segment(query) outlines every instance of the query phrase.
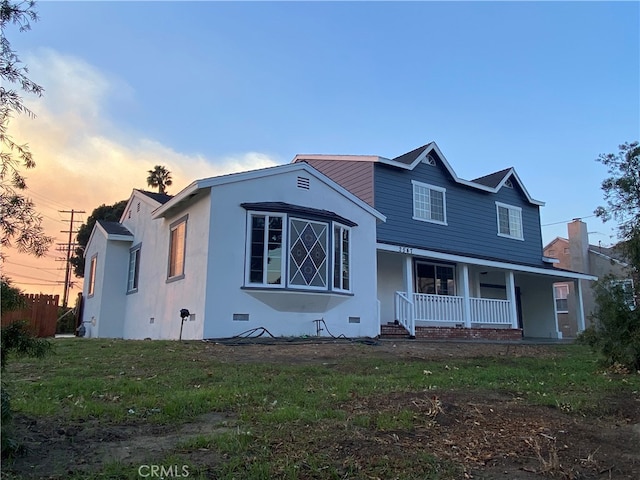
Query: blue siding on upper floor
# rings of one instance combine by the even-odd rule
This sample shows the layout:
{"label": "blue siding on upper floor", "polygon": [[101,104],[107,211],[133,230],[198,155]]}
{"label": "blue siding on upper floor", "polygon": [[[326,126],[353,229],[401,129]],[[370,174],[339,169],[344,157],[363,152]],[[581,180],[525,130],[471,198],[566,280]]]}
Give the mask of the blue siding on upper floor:
{"label": "blue siding on upper floor", "polygon": [[[374,187],[375,208],[387,217],[387,221],[377,225],[377,240],[381,242],[480,257],[541,266],[543,253],[540,223],[539,207],[528,202],[517,182],[513,180],[513,188],[502,187],[497,193],[486,192],[457,183],[438,159],[436,167],[421,163],[412,170],[406,170],[379,163],[375,165]],[[446,226],[413,219],[413,195],[412,180],[446,188]],[[498,236],[496,201],[522,208],[523,240],[512,239]]]}

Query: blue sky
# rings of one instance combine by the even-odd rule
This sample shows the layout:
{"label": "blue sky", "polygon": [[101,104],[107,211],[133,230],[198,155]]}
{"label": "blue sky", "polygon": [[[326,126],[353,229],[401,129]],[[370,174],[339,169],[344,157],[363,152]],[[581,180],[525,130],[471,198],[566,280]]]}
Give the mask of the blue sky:
{"label": "blue sky", "polygon": [[63,241],[64,216],[57,210],[73,208],[86,210],[127,197],[132,188],[145,188],[146,171],[158,163],[167,165],[176,179],[170,193],[176,193],[193,179],[235,170],[288,162],[298,153],[368,154],[394,157],[434,140],[461,178],[472,179],[513,165],[532,197],[547,202],[541,210],[544,242],[567,234],[565,221],[582,216],[588,224],[591,243],[612,244],[611,226],[589,216],[602,201],[600,184],[607,170],[595,161],[597,154],[616,151],[618,144],[640,138],[640,4],[636,2],[194,2],[41,2],[36,5],[41,18],[28,33],[6,32],[34,79],[45,87],[45,98],[29,101],[39,118],[16,120],[15,130],[32,144],[39,166],[29,174],[34,198],[48,218],[50,232]]}

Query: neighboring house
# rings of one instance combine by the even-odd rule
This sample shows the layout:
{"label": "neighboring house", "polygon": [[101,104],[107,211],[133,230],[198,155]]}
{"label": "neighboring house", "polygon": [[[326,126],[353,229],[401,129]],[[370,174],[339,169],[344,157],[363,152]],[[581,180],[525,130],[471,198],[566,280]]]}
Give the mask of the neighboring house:
{"label": "neighboring house", "polygon": [[369,205],[309,165],[298,163],[241,173],[197,180],[173,197],[134,189],[119,223],[97,221],[85,251],[84,320],[88,336],[165,339],[194,339],[230,337],[263,328],[275,336],[330,335],[353,337],[376,337],[380,331],[377,300],[376,251],[376,224],[386,218]]}
{"label": "neighboring house", "polygon": [[[588,239],[587,225],[579,219],[574,219],[568,226],[568,238],[557,237],[543,249],[546,256],[558,259],[557,267],[588,273],[600,278],[610,275],[614,275],[629,294],[629,302],[634,302],[634,282],[632,276],[632,271],[616,247],[605,247],[590,245]],[[581,280],[582,300],[582,309],[576,294],[576,285],[572,282],[557,282],[554,287],[557,309],[557,318],[558,328],[565,337],[575,337],[585,326],[578,317],[578,312],[582,310],[586,319],[586,327],[590,323],[589,319],[595,307],[595,301],[592,289],[592,280]]]}
{"label": "neighboring house", "polygon": [[595,280],[596,276],[553,268],[554,260],[543,256],[539,209],[543,203],[531,197],[514,169],[510,168],[470,181],[459,178],[434,142],[392,159],[376,156],[340,155],[296,155],[294,163],[309,163],[386,216],[387,222],[377,224],[377,298],[380,303],[380,318],[383,325],[389,322],[399,323],[412,335],[436,337],[517,339],[523,337],[563,338],[557,327],[553,284],[559,282],[575,284],[578,297],[582,294],[580,281]]}

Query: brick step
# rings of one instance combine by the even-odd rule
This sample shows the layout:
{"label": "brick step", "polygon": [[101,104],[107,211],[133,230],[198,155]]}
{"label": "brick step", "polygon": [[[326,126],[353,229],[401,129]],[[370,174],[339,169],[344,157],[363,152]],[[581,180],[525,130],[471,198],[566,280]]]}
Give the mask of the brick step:
{"label": "brick step", "polygon": [[[480,328],[439,327],[438,327],[416,326],[416,338],[439,340],[444,340],[448,339],[455,340],[487,340],[510,341],[517,341],[522,339],[522,329]],[[403,326],[392,323],[381,325],[381,331],[380,338],[384,339],[405,338],[409,338],[409,333]]]}

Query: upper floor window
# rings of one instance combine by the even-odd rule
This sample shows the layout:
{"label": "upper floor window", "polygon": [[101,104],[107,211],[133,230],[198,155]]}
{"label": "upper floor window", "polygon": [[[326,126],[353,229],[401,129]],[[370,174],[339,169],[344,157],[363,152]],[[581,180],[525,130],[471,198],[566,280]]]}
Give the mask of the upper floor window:
{"label": "upper floor window", "polygon": [[255,286],[350,291],[350,228],[334,222],[293,217],[280,213],[256,213],[249,214],[248,224],[246,281],[248,286]]}
{"label": "upper floor window", "polygon": [[140,259],[141,245],[137,245],[130,250],[129,266],[128,273],[127,289],[127,293],[132,293],[138,291],[138,284],[140,264]]}
{"label": "upper floor window", "polygon": [[95,292],[95,284],[97,264],[97,253],[91,257],[89,270],[88,285],[88,293],[87,291],[88,296],[93,296]]}
{"label": "upper floor window", "polygon": [[446,189],[441,187],[430,185],[415,181],[412,181],[413,189],[413,219],[431,222],[446,225]]}
{"label": "upper floor window", "polygon": [[554,293],[556,305],[556,309],[557,313],[568,313],[568,304],[569,284],[554,284]]}
{"label": "upper floor window", "polygon": [[168,274],[168,280],[177,280],[184,277],[184,276],[187,222],[187,216],[186,216],[171,224],[170,229],[169,257]]}
{"label": "upper floor window", "polygon": [[501,236],[520,240],[524,239],[523,235],[522,212],[521,208],[497,202],[496,203],[498,230],[498,235]]}

